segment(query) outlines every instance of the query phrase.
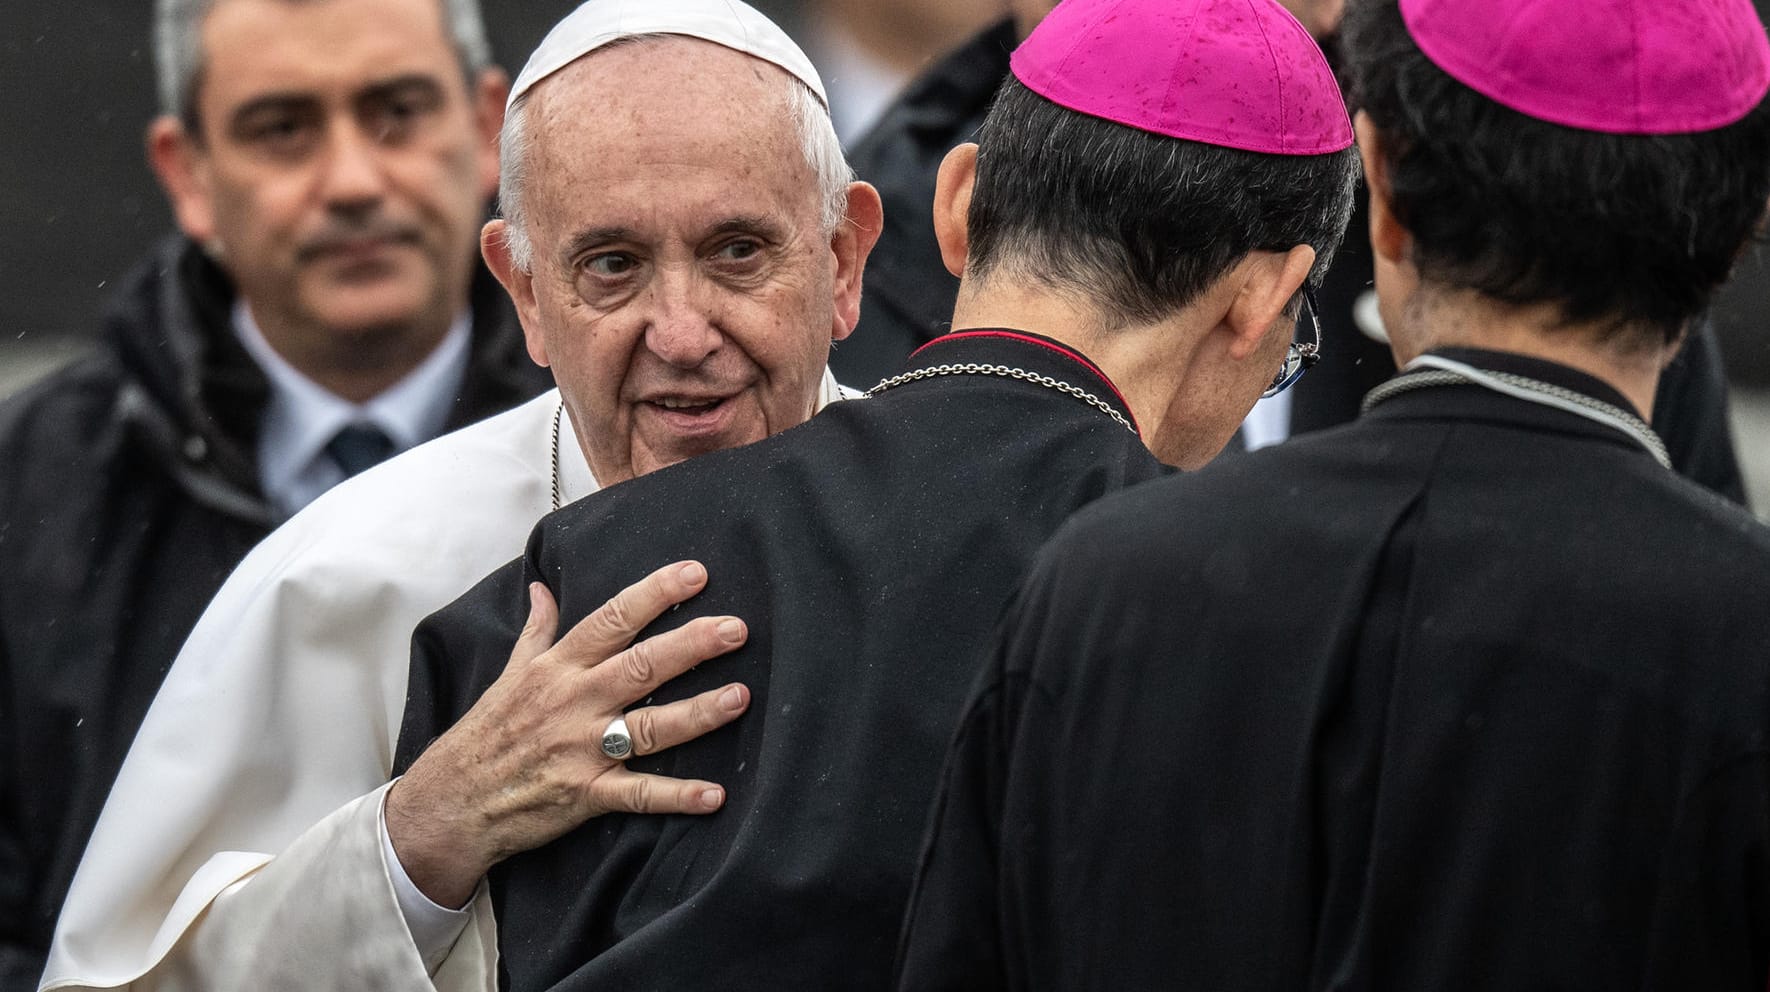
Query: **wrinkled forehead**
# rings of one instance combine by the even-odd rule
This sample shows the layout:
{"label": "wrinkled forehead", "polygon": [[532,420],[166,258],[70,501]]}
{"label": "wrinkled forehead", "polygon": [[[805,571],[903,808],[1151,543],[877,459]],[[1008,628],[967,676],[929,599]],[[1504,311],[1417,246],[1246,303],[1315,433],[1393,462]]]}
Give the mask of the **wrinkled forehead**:
{"label": "wrinkled forehead", "polygon": [[[710,197],[727,197],[746,212],[817,213],[821,200],[794,116],[794,88],[803,85],[777,66],[710,42],[675,35],[637,40],[594,51],[538,85],[527,103],[528,183],[536,226],[573,225],[575,219],[548,216],[549,211],[629,213],[669,207],[685,209]],[[669,203],[627,203],[619,198],[642,187]]]}

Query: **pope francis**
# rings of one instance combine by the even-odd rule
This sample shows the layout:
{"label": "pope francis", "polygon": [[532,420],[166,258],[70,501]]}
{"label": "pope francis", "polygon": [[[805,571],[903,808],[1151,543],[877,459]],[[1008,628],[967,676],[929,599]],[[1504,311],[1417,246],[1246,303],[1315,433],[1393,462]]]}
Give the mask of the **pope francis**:
{"label": "pope francis", "polygon": [[[458,911],[426,901],[387,852],[380,811],[406,688],[409,637],[418,620],[521,551],[524,537],[543,514],[586,493],[707,451],[750,442],[799,423],[843,393],[825,369],[830,344],[854,329],[864,261],[882,222],[876,192],[851,178],[830,123],[821,82],[807,57],[772,23],[742,3],[719,0],[592,0],[564,19],[543,42],[513,87],[501,141],[502,213],[481,239],[487,261],[515,300],[535,360],[552,368],[560,388],[500,417],[414,450],[330,492],[257,548],[229,580],[187,642],[136,740],[81,865],[61,920],[41,988],[476,988],[495,974],[489,912]],[[698,38],[695,66],[655,57],[631,86],[610,87],[577,66],[592,52],[649,34]],[[694,102],[670,74],[710,73],[727,100]]]}

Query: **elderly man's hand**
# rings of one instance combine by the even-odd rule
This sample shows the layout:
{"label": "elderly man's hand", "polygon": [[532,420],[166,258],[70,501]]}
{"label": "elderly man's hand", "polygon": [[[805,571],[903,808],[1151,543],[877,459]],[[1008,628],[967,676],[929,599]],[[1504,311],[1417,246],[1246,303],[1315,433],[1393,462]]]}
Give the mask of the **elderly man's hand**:
{"label": "elderly man's hand", "polygon": [[[691,562],[669,565],[624,590],[554,643],[558,609],[545,585],[531,585],[531,614],[504,672],[462,719],[428,748],[389,793],[385,807],[388,837],[413,883],[443,907],[464,905],[487,870],[507,856],[543,845],[603,812],[709,813],[723,805],[724,791],[718,784],[635,773],[604,755],[600,745],[604,729],[630,705],[695,665],[735,649],[747,639],[747,628],[735,617],[698,618],[679,628],[634,644],[637,633],[671,607],[699,593],[708,578],[701,564]],[[650,754],[700,736],[737,718],[750,703],[748,687],[734,683],[686,700],[624,712],[635,755]]]}

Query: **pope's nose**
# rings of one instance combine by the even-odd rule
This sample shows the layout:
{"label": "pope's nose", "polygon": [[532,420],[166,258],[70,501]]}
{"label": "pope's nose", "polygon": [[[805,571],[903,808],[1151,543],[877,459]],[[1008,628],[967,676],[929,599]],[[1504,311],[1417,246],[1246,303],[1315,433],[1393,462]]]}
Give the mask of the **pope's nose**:
{"label": "pope's nose", "polygon": [[688,369],[698,368],[722,346],[723,336],[710,318],[706,310],[686,287],[665,286],[653,291],[658,305],[645,333],[646,348],[673,367]]}

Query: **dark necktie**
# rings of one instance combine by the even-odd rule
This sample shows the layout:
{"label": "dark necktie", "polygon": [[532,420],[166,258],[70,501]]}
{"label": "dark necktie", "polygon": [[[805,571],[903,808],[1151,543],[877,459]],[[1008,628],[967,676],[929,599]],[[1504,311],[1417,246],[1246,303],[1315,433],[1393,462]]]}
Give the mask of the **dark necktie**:
{"label": "dark necktie", "polygon": [[327,445],[325,450],[349,478],[379,463],[394,452],[394,443],[380,428],[368,423],[353,423],[341,429]]}

